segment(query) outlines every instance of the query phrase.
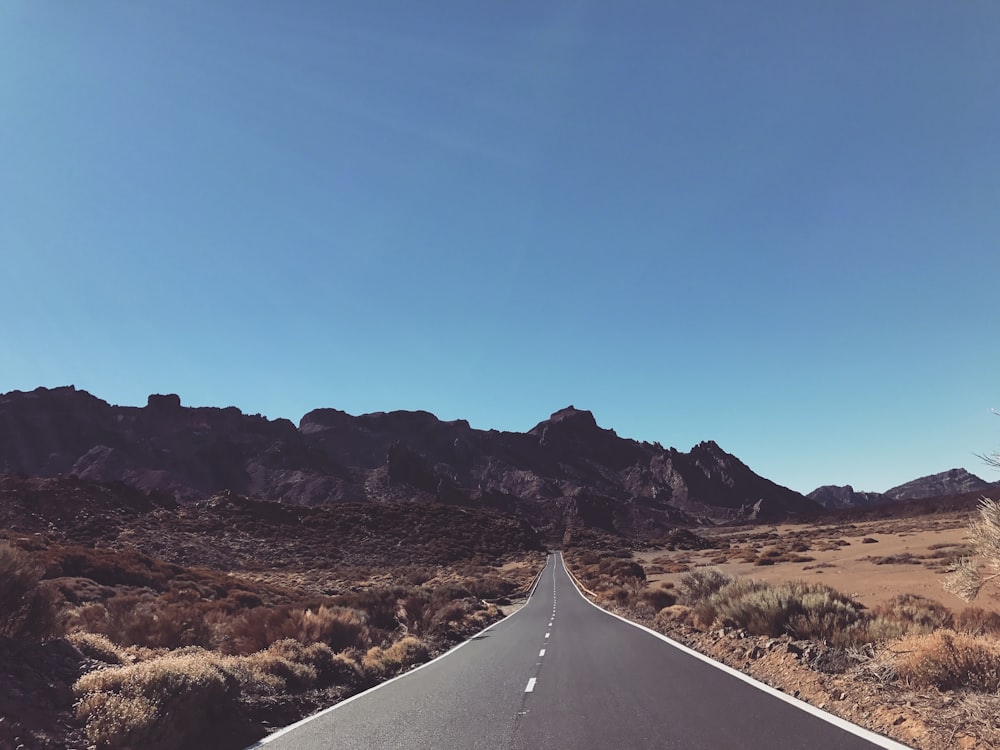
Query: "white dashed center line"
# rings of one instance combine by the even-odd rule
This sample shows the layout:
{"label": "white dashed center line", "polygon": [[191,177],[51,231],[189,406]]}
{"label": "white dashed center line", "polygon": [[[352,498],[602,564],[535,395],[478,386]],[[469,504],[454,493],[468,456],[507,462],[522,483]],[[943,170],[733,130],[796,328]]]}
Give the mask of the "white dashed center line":
{"label": "white dashed center line", "polygon": [[550,633],[546,633],[545,636],[546,639],[550,638]]}
{"label": "white dashed center line", "polygon": [[524,692],[529,693],[533,692],[536,681],[535,677],[529,679],[526,687]]}
{"label": "white dashed center line", "polygon": [[546,650],[543,648],[542,648],[539,653],[539,657],[544,657]]}

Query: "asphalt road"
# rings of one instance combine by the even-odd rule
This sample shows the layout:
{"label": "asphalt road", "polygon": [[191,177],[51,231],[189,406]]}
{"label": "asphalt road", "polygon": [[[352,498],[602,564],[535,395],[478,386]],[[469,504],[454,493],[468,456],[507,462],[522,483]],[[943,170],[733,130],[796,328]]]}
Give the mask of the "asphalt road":
{"label": "asphalt road", "polygon": [[479,749],[500,750],[607,750],[631,748],[723,749],[790,748],[837,750],[903,746],[872,736],[878,745],[787,702],[599,609],[583,598],[570,580],[559,555],[552,554],[527,604],[521,610],[441,659],[264,740],[260,745],[267,750]]}

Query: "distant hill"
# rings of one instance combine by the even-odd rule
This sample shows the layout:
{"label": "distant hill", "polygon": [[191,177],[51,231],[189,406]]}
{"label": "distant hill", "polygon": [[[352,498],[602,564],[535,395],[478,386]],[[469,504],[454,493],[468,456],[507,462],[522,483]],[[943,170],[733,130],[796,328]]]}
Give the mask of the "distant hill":
{"label": "distant hill", "polygon": [[628,534],[652,533],[685,522],[776,519],[814,515],[821,505],[758,475],[711,440],[685,452],[619,437],[613,430],[600,428],[590,412],[567,406],[525,433],[473,429],[465,420],[445,422],[426,412],[401,411],[353,416],[335,409],[317,409],[305,415],[297,427],[291,421],[244,414],[236,408],[184,407],[177,395],[151,395],[145,407],[114,406],[72,386],[0,395],[0,472],[46,477],[69,475],[100,482],[121,481],[140,490],[165,492],[185,503],[206,498],[223,491],[302,507],[351,502],[424,502],[497,510],[518,516],[549,539],[571,528],[586,527]]}
{"label": "distant hill", "polygon": [[889,489],[883,494],[894,500],[919,499],[949,495],[955,495],[984,490],[991,487],[990,483],[962,468],[956,468],[947,471],[919,478]]}
{"label": "distant hill", "polygon": [[842,486],[829,485],[820,487],[808,493],[807,497],[829,510],[846,509],[862,509],[880,505],[891,504],[901,501],[937,498],[947,498],[999,487],[1000,483],[992,484],[969,472],[963,468],[956,468],[944,472],[919,478],[905,483],[881,493],[875,492],[856,491],[850,485]]}
{"label": "distant hill", "polygon": [[852,508],[860,508],[874,506],[894,500],[883,493],[857,491],[850,485],[840,486],[828,485],[817,488],[806,496],[827,509]]}

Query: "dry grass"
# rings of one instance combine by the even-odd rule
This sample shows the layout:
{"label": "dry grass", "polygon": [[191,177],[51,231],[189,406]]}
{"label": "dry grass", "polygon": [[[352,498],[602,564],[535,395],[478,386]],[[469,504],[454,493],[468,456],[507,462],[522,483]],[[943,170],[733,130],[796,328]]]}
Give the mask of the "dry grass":
{"label": "dry grass", "polygon": [[[104,584],[77,577],[59,579],[66,611],[62,619],[71,630],[69,638],[86,656],[110,666],[84,676],[76,684],[78,718],[86,723],[87,736],[96,748],[244,747],[253,738],[248,715],[279,726],[408,668],[502,617],[500,610],[483,599],[506,600],[529,585],[540,559],[502,570],[479,561],[452,567],[390,571],[336,571],[362,580],[345,580],[340,594],[322,595],[276,585],[271,576],[235,578],[212,571],[178,568],[175,576],[158,577],[162,564],[151,558],[123,555],[119,570],[112,555],[61,554],[46,549],[48,559],[72,560],[74,573],[99,570]],[[55,572],[66,572],[61,561]]]}
{"label": "dry grass", "polygon": [[43,639],[56,632],[56,617],[53,600],[49,590],[41,585],[41,570],[34,565],[29,555],[3,542],[0,546],[0,637],[14,638]]}
{"label": "dry grass", "polygon": [[86,722],[87,737],[100,750],[112,750],[141,747],[147,750],[173,750],[197,744],[203,746],[218,742],[222,747],[233,747],[233,738],[242,741],[252,736],[237,701],[239,683],[234,673],[208,652],[199,652],[166,656],[133,665],[103,669],[84,675],[73,688],[78,697],[77,716]]}
{"label": "dry grass", "polygon": [[378,678],[383,679],[395,675],[407,668],[426,660],[428,656],[427,646],[419,639],[412,636],[408,636],[386,648],[374,647],[365,654],[362,664],[365,670]]}
{"label": "dry grass", "polygon": [[941,690],[965,690],[995,694],[1000,688],[1000,645],[994,637],[968,635],[951,630],[942,630],[929,635],[908,637],[895,644],[894,650],[900,654],[896,666],[898,675],[910,684],[921,687],[932,687]]}

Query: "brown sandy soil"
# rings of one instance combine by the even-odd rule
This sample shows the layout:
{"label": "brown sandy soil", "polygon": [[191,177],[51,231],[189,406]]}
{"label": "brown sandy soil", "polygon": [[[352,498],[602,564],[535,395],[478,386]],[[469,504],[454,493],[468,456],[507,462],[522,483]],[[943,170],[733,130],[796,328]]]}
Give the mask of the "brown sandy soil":
{"label": "brown sandy soil", "polygon": [[[825,583],[870,607],[903,593],[915,594],[936,600],[957,614],[970,606],[942,588],[942,577],[949,564],[968,552],[966,541],[969,512],[960,512],[939,516],[818,526],[790,524],[758,528],[720,529],[698,532],[719,546],[729,545],[729,549],[683,550],[655,550],[638,552],[634,555],[646,569],[648,582],[677,582],[687,570],[699,567],[713,567],[731,576],[744,576],[772,582],[796,579]],[[750,558],[758,559],[770,549],[786,550],[795,555],[812,559],[799,562],[775,562],[771,565],[743,561]],[[1000,612],[1000,587],[986,587],[973,604],[979,608]],[[656,572],[661,568],[672,572]]]}

